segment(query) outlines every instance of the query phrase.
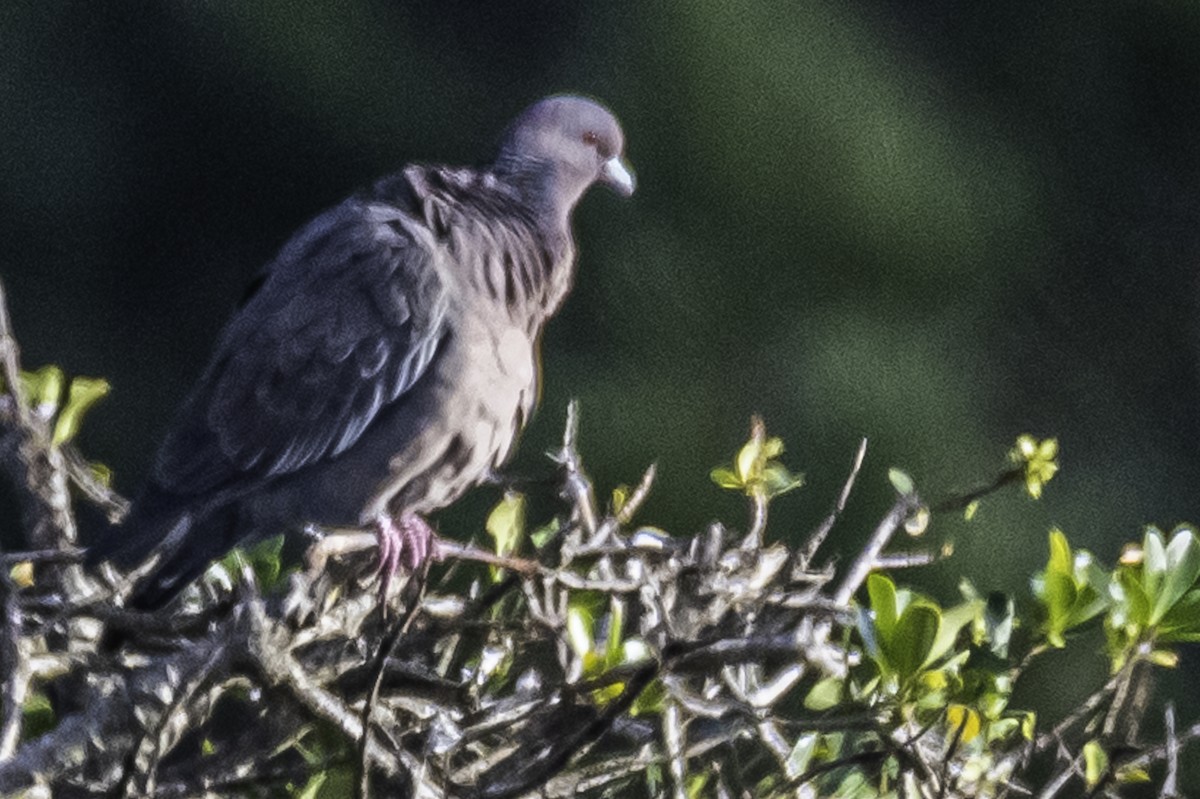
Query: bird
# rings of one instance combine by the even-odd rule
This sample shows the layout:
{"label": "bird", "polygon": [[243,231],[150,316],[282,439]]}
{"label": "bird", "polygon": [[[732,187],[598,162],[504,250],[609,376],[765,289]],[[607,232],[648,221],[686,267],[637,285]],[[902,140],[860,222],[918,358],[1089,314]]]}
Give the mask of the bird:
{"label": "bird", "polygon": [[576,204],[594,183],[627,197],[635,191],[635,176],[624,154],[624,134],[615,115],[596,99],[566,94],[543,98],[523,110],[502,134],[492,162],[476,167],[411,164],[319,214],[290,238],[258,277],[220,334],[209,362],[174,417],[126,517],[86,552],[91,567],[106,561],[126,571],[142,563],[144,572],[125,601],[127,607],[151,611],[167,604],[216,559],[241,543],[310,528],[373,528],[379,540],[379,569],[386,575],[423,564],[436,540],[425,518],[495,474],[508,458],[540,395],[540,341],[546,323],[558,310],[572,287],[577,259],[571,219]]}

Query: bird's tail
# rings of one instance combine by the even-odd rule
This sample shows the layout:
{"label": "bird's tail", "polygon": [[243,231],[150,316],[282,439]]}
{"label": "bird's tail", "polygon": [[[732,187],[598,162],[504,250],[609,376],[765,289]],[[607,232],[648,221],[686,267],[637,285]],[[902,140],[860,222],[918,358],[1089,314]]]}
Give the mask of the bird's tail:
{"label": "bird's tail", "polygon": [[84,564],[90,568],[107,561],[123,570],[131,569],[154,557],[158,557],[148,572],[140,577],[126,603],[127,607],[143,610],[153,610],[163,606],[206,569],[209,563],[229,549],[228,532],[232,526],[232,513],[227,509],[198,513],[192,510],[179,510],[177,503],[160,502],[154,495],[142,495],[134,504],[130,512],[122,522],[109,528],[104,536],[87,550]]}

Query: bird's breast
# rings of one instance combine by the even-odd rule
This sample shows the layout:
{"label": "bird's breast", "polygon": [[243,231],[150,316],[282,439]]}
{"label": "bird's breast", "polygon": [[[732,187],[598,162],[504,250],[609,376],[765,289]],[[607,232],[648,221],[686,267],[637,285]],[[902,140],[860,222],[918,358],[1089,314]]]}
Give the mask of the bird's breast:
{"label": "bird's breast", "polygon": [[444,507],[491,473],[508,458],[518,433],[531,413],[537,397],[537,362],[534,343],[524,331],[508,326],[495,327],[478,321],[459,321],[443,344],[425,387],[436,399],[426,407],[424,417],[416,424],[410,419],[403,421],[407,429],[398,432],[386,472],[372,501],[363,511],[368,519],[383,511],[427,513]]}

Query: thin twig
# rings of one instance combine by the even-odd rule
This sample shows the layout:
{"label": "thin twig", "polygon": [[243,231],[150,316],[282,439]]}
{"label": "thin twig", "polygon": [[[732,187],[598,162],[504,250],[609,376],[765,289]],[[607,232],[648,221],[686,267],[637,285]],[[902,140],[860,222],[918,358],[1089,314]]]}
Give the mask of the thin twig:
{"label": "thin twig", "polygon": [[16,596],[16,590],[7,569],[0,569],[0,601],[3,611],[3,628],[0,633],[0,668],[5,676],[0,706],[0,762],[10,760],[13,756],[21,735],[23,718],[22,710],[28,689],[30,670],[21,640],[22,624],[22,615]]}
{"label": "thin twig", "polygon": [[29,408],[23,393],[24,389],[20,376],[20,351],[13,332],[4,283],[0,280],[0,367],[2,367],[4,380],[3,391],[11,399],[12,405],[11,409],[20,427],[27,428],[29,423]]}
{"label": "thin twig", "polygon": [[860,442],[851,465],[851,469],[833,508],[818,527],[812,533],[798,554],[798,562],[806,568],[844,510],[862,467],[867,449],[868,440],[864,437]]}
{"label": "thin twig", "polygon": [[576,511],[585,536],[590,540],[596,536],[598,525],[598,516],[592,484],[583,471],[577,445],[579,422],[579,408],[577,400],[572,399],[568,405],[562,447],[558,452],[551,454],[551,458],[560,464],[564,472],[564,491],[571,500]]}
{"label": "thin twig", "polygon": [[1164,713],[1165,737],[1164,742],[1166,769],[1162,787],[1158,799],[1180,799],[1181,795],[1178,790],[1178,772],[1179,766],[1178,757],[1180,745],[1176,735],[1176,725],[1174,703],[1167,701]]}
{"label": "thin twig", "polygon": [[371,796],[370,785],[370,767],[368,755],[368,741],[371,737],[371,718],[381,690],[386,661],[400,639],[406,634],[421,608],[427,585],[431,561],[427,559],[418,574],[409,582],[409,586],[416,586],[415,590],[405,592],[413,595],[408,598],[404,615],[396,620],[381,641],[370,668],[373,678],[361,714],[362,735],[358,743],[359,778],[356,782],[356,799],[367,799]]}
{"label": "thin twig", "polygon": [[900,495],[876,528],[867,544],[855,559],[843,580],[834,593],[834,601],[842,605],[848,605],[853,596],[872,570],[876,568],[879,555],[908,515],[918,504],[916,497],[909,495]]}

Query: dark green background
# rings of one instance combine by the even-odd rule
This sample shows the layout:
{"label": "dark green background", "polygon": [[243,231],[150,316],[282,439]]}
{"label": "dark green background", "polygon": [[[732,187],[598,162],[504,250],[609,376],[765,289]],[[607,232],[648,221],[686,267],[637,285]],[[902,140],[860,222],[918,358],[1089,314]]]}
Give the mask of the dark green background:
{"label": "dark green background", "polygon": [[[930,497],[992,476],[1018,432],[1060,437],[1063,469],[1039,504],[1013,494],[986,504],[971,526],[953,518],[934,525],[930,546],[953,537],[955,559],[911,576],[949,601],[958,575],[1025,596],[1027,575],[1044,561],[1046,529],[1054,523],[1107,560],[1146,523],[1200,519],[1200,428],[1197,412],[1197,267],[1200,262],[1200,5],[1189,2],[761,2],[754,0],[660,2],[177,2],[3,3],[0,13],[0,263],[26,361],[109,378],[114,392],[90,417],[82,440],[88,455],[114,466],[121,490],[134,490],[162,431],[248,279],[298,225],[357,187],[412,160],[470,163],[486,157],[499,130],[530,100],[567,89],[601,97],[622,118],[641,187],[630,203],[595,191],[575,217],[583,256],[576,291],[547,334],[545,402],[522,447],[518,470],[536,474],[572,395],[583,401],[583,453],[605,489],[658,460],[662,481],[643,519],[688,534],[716,516],[741,524],[743,504],[708,483],[708,468],[731,457],[756,411],[790,444],[786,462],[809,475],[809,487],[776,503],[772,535],[803,535],[832,504],[860,435],[872,441],[859,491],[828,549],[848,554],[887,505],[886,466],[905,467]],[[488,494],[442,524],[477,526]]]}

